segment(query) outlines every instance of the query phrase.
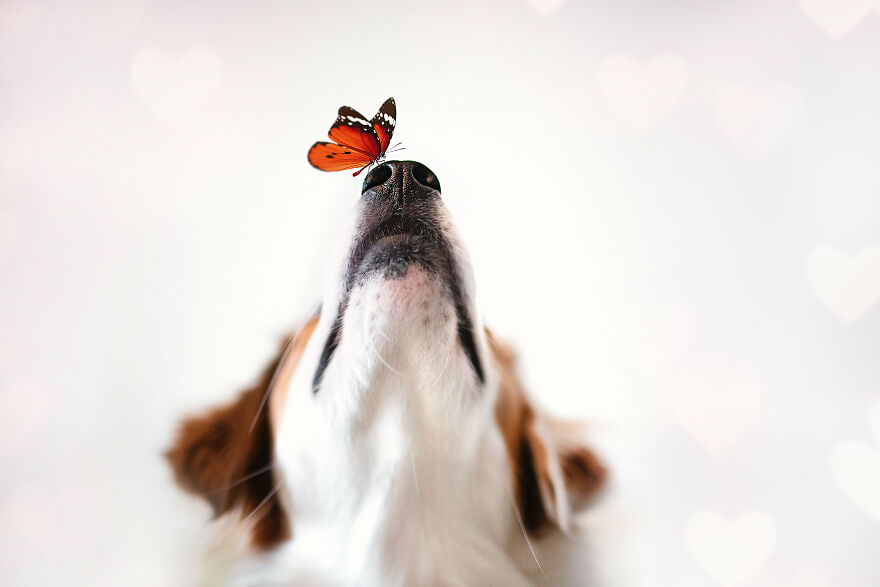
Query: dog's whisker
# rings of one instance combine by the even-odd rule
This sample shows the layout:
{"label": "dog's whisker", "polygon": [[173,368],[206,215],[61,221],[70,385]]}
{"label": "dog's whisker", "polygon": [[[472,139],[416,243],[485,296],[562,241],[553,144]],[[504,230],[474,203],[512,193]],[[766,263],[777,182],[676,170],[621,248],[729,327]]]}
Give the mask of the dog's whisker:
{"label": "dog's whisker", "polygon": [[415,489],[416,489],[416,494],[420,496],[420,489],[415,461],[412,449],[410,446],[409,454],[410,458]]}
{"label": "dog's whisker", "polygon": [[526,543],[534,559],[539,570],[544,578],[546,579],[547,577],[539,561],[536,553],[525,529],[520,511],[513,498],[509,492],[508,497],[514,511],[516,519]]}
{"label": "dog's whisker", "polygon": [[[389,364],[382,356],[378,349],[374,340],[369,335],[369,333],[364,333],[366,334],[365,338],[369,345],[370,349],[379,361],[387,368],[398,376],[402,375],[400,371]],[[374,326],[374,331],[387,341],[391,340],[378,326]],[[369,323],[365,323],[364,331],[369,328]]]}
{"label": "dog's whisker", "polygon": [[249,521],[277,492],[282,486],[284,482],[279,482],[270,492],[255,508],[248,516],[242,519],[240,525],[243,525]]}
{"label": "dog's whisker", "polygon": [[219,493],[230,489],[258,476],[274,469],[277,463],[271,463],[267,465],[249,473],[240,479],[223,487],[217,488],[210,490],[214,493]]}
{"label": "dog's whisker", "polygon": [[381,328],[377,327],[375,329],[376,333],[380,336],[385,340],[390,342],[390,339]]}
{"label": "dog's whisker", "polygon": [[384,359],[376,346],[374,342],[370,341],[371,349],[379,361],[387,368],[398,376],[402,375],[400,371],[393,367]]}
{"label": "dog's whisker", "polygon": [[282,351],[281,356],[273,374],[262,397],[259,405],[248,431],[250,435],[253,431],[255,426],[264,408],[270,394],[273,389],[278,376],[286,361],[288,353],[292,347],[292,343],[296,334],[294,331],[288,338]]}
{"label": "dog's whisker", "polygon": [[442,377],[446,370],[449,364],[449,360],[451,355],[451,345],[447,349],[447,354],[445,362],[443,367],[438,375],[435,379],[428,387],[432,387],[438,383]]}

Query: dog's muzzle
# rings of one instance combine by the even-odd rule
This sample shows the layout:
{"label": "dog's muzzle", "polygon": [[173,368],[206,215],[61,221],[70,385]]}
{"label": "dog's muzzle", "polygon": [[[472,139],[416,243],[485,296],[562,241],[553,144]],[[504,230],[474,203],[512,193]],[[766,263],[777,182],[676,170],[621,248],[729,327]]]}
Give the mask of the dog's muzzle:
{"label": "dog's muzzle", "polygon": [[416,263],[445,282],[454,281],[454,273],[446,239],[438,223],[440,203],[440,186],[435,174],[422,164],[410,161],[391,161],[378,166],[365,178],[359,210],[359,222],[349,257],[345,280],[348,287],[379,272],[386,278],[399,278],[404,276],[409,265]]}
{"label": "dog's muzzle", "polygon": [[481,383],[484,377],[473,336],[473,325],[461,287],[460,269],[453,254],[453,249],[441,225],[442,208],[440,186],[437,176],[423,164],[413,161],[388,161],[373,169],[364,180],[358,212],[358,220],[343,279],[343,294],[330,335],[324,348],[313,382],[313,388],[317,392],[323,374],[333,355],[342,334],[342,320],[349,303],[352,289],[365,280],[379,276],[386,279],[402,279],[410,265],[417,264],[447,287],[456,311],[459,340]]}

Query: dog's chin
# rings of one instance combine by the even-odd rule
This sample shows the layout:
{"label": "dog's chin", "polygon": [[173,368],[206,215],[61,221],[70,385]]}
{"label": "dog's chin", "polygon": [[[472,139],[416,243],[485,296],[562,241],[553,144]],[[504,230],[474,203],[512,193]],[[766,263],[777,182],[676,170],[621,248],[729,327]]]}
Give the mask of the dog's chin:
{"label": "dog's chin", "polygon": [[387,280],[396,280],[403,279],[407,274],[410,267],[415,266],[429,273],[451,279],[447,263],[436,242],[423,236],[408,234],[394,234],[382,238],[373,243],[367,251],[358,269],[358,277],[360,281],[378,276]]}
{"label": "dog's chin", "polygon": [[473,320],[465,302],[469,292],[464,291],[458,278],[451,250],[444,238],[433,238],[429,235],[404,233],[384,236],[371,244],[358,267],[356,283],[351,300],[356,305],[353,309],[361,311],[367,330],[373,328],[385,342],[395,338],[406,340],[409,336],[414,340],[424,340],[426,335],[439,345],[447,345],[456,339],[470,362],[480,383],[485,379],[474,336]]}
{"label": "dog's chin", "polygon": [[435,243],[419,237],[404,234],[385,237],[373,244],[367,252],[359,268],[357,283],[352,293],[352,302],[365,313],[368,320],[385,322],[382,317],[391,319],[384,326],[396,331],[408,325],[414,325],[420,328],[442,328],[443,324],[454,321],[454,308],[451,294],[452,275],[444,266],[445,262]]}

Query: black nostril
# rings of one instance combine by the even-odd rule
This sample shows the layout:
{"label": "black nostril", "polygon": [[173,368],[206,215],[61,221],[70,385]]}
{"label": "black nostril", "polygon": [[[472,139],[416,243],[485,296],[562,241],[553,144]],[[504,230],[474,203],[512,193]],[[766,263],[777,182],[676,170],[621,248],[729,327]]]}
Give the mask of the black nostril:
{"label": "black nostril", "polygon": [[385,164],[380,165],[371,171],[369,173],[364,180],[362,188],[362,193],[369,189],[383,184],[391,178],[393,171],[389,164],[385,163]]}
{"label": "black nostril", "polygon": [[437,176],[429,169],[425,166],[419,163],[414,163],[412,170],[412,176],[418,183],[426,187],[434,189],[440,192],[441,188]]}

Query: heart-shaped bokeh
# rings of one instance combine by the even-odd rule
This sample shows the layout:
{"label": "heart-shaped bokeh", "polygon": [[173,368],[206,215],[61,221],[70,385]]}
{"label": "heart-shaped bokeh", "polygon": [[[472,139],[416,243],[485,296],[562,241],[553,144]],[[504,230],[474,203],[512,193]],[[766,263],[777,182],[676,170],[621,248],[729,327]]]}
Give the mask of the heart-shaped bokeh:
{"label": "heart-shaped bokeh", "polygon": [[693,557],[706,572],[723,585],[733,586],[745,579],[752,573],[768,558],[775,548],[777,531],[775,523],[771,517],[761,511],[750,511],[729,519],[711,511],[702,511],[694,514],[687,520],[684,531],[687,546]]}
{"label": "heart-shaped bokeh", "polygon": [[880,246],[866,247],[851,258],[834,247],[822,246],[813,250],[807,258],[805,269],[809,283],[814,291],[823,302],[845,321],[852,322],[867,312],[880,298]]}
{"label": "heart-shaped bokeh", "polygon": [[744,366],[721,356],[704,353],[694,358],[687,373],[672,392],[673,410],[677,421],[697,444],[712,456],[719,456],[733,449],[759,421],[763,411],[763,392],[760,385]]}
{"label": "heart-shaped bokeh", "polygon": [[799,0],[801,6],[806,13],[816,24],[830,35],[836,38],[844,35],[854,28],[875,8],[880,12],[880,6],[876,0]]}
{"label": "heart-shaped bokeh", "polygon": [[880,396],[873,401],[868,413],[868,423],[869,431],[874,442],[873,444],[859,441],[849,441],[841,443],[833,449],[830,460],[831,471],[835,482],[844,494],[858,507],[872,517],[880,522]]}
{"label": "heart-shaped bokeh", "polygon": [[688,82],[689,74],[687,64],[679,58],[671,55],[663,55],[642,63],[624,55],[618,55],[606,59],[600,67],[598,77],[600,88],[609,104],[629,126],[639,130],[650,128],[662,120],[683,98]]}

